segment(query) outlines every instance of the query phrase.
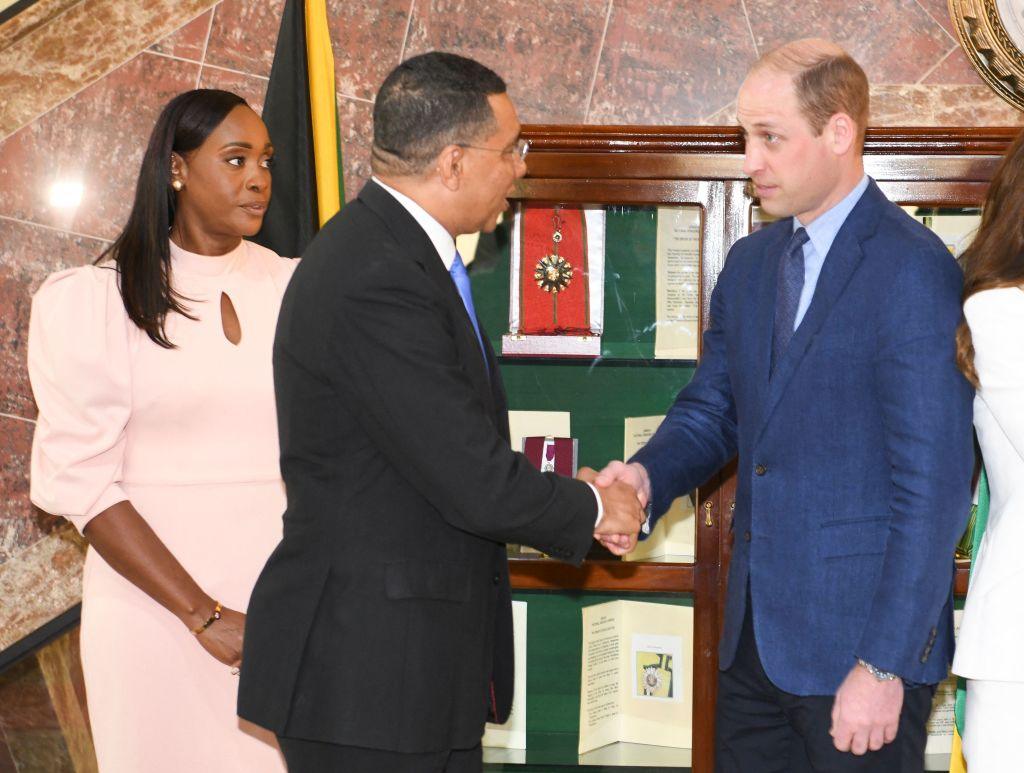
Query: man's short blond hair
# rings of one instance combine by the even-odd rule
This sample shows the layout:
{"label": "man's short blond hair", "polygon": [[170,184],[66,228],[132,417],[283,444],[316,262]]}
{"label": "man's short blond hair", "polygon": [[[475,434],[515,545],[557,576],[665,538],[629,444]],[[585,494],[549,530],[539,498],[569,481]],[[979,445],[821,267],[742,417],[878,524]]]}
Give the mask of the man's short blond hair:
{"label": "man's short blond hair", "polygon": [[857,125],[857,147],[863,147],[864,133],[869,121],[869,84],[863,69],[845,50],[830,41],[811,38],[787,43],[763,55],[751,69],[751,73],[765,68],[791,75],[801,111],[816,135],[820,135],[833,115],[843,113],[849,115]]}

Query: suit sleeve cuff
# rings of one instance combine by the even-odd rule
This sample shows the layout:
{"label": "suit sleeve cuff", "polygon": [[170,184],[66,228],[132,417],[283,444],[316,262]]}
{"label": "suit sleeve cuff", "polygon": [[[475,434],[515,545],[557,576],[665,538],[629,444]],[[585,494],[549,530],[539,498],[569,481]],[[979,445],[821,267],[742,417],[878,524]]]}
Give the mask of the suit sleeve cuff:
{"label": "suit sleeve cuff", "polygon": [[604,514],[602,499],[596,486],[591,483],[587,483],[593,492],[596,499],[597,509],[597,514],[594,526],[595,530],[603,518]]}

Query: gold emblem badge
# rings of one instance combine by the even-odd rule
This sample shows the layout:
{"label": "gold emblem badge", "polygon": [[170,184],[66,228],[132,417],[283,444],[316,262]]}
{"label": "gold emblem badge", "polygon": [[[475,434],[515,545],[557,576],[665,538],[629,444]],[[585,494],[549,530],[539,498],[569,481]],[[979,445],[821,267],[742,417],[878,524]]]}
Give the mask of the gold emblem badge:
{"label": "gold emblem badge", "polygon": [[565,290],[571,283],[573,276],[573,268],[570,262],[556,254],[543,256],[536,266],[534,276],[537,286],[547,293],[558,293]]}

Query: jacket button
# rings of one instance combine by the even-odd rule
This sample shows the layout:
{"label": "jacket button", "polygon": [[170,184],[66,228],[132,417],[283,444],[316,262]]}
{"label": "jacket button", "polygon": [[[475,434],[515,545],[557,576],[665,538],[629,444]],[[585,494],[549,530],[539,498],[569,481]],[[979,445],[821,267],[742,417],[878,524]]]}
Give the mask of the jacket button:
{"label": "jacket button", "polygon": [[758,464],[755,468],[756,475],[761,476],[765,475],[767,471],[767,467],[762,464]]}
{"label": "jacket button", "polygon": [[493,579],[493,584],[496,585],[500,584],[501,578],[499,574],[494,574]]}
{"label": "jacket button", "polygon": [[748,531],[745,531],[743,536],[744,540],[744,541],[749,543],[751,540],[751,533],[748,529]]}

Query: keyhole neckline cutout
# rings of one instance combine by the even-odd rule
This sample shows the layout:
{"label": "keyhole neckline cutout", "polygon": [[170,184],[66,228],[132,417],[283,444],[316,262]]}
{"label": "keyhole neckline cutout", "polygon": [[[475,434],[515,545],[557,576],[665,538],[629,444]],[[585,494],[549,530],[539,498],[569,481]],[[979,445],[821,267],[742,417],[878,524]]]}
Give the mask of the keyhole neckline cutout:
{"label": "keyhole neckline cutout", "polygon": [[230,297],[226,292],[222,291],[220,295],[220,306],[222,329],[225,338],[233,345],[238,346],[241,340],[242,332],[238,316],[234,305]]}

